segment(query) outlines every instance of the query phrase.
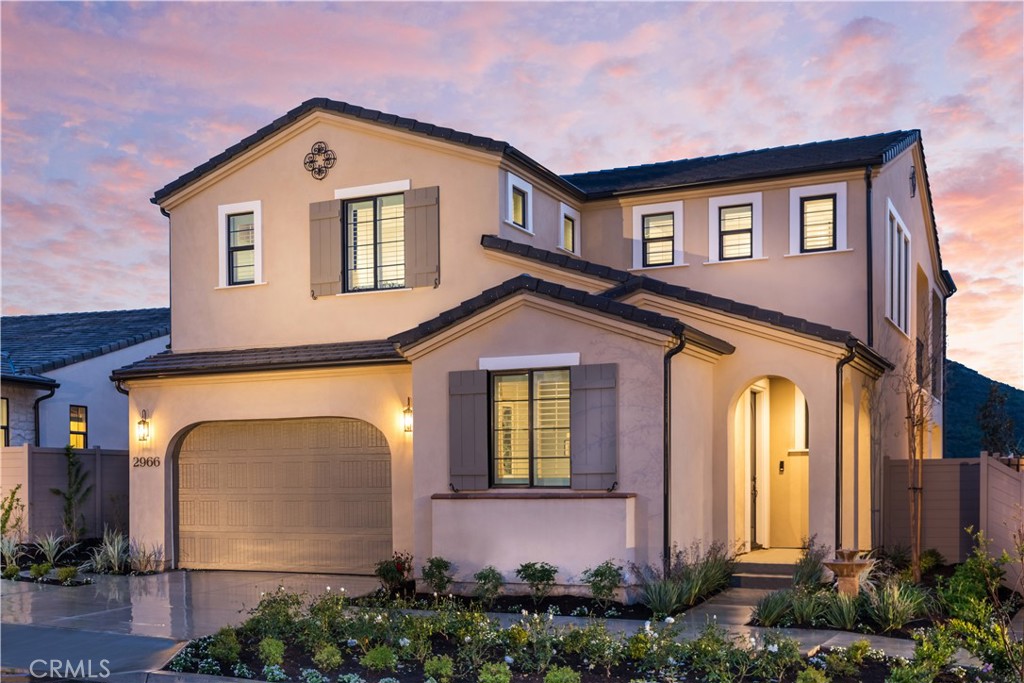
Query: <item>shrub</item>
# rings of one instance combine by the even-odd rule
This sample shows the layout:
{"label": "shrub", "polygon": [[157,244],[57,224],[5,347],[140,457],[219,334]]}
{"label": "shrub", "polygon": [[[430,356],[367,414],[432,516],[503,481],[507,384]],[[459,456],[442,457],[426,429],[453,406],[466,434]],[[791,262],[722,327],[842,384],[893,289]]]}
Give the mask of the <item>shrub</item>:
{"label": "shrub", "polygon": [[258,643],[258,654],[259,658],[265,665],[272,666],[278,666],[282,665],[284,660],[285,646],[284,642],[274,637],[265,637]]}
{"label": "shrub", "polygon": [[0,537],[14,536],[21,538],[23,519],[23,514],[25,507],[20,498],[19,494],[22,484],[16,484],[9,493],[0,500]]}
{"label": "shrub", "polygon": [[24,554],[17,540],[9,536],[2,536],[0,539],[0,558],[2,556],[4,567],[17,566],[19,560]]}
{"label": "shrub", "polygon": [[718,683],[727,683],[744,680],[752,665],[752,658],[749,652],[739,647],[726,630],[715,623],[708,623],[696,639],[683,644],[685,656],[689,669],[703,680]]}
{"label": "shrub", "polygon": [[43,536],[38,536],[34,544],[45,559],[52,567],[57,565],[60,559],[68,552],[77,546],[77,544],[70,545],[62,549],[64,541],[64,536],[57,535],[51,532]]}
{"label": "shrub", "polygon": [[650,574],[640,574],[640,588],[639,601],[651,610],[655,617],[669,616],[678,612],[684,607],[681,587],[674,581]]}
{"label": "shrub", "polygon": [[785,674],[796,669],[802,660],[799,643],[794,639],[783,636],[768,630],[764,634],[760,648],[750,653],[754,676],[766,681],[781,681]]}
{"label": "shrub", "polygon": [[517,577],[529,586],[532,598],[535,605],[540,602],[549,595],[555,584],[555,577],[559,568],[546,562],[528,562],[520,565],[515,572]]}
{"label": "shrub", "polygon": [[277,683],[290,680],[289,678],[280,665],[265,665],[262,671],[262,678],[269,683]]}
{"label": "shrub", "polygon": [[413,565],[413,559],[411,554],[395,551],[392,558],[378,562],[375,568],[375,574],[381,583],[383,589],[389,594],[400,593],[405,583],[412,579]]}
{"label": "shrub", "polygon": [[128,565],[133,573],[142,574],[152,573],[157,571],[163,558],[163,549],[162,545],[148,546],[144,543],[131,538],[129,543],[128,554]]}
{"label": "shrub", "polygon": [[329,679],[322,673],[316,669],[303,668],[300,672],[299,679],[302,683],[329,683]]}
{"label": "shrub", "polygon": [[851,631],[856,630],[860,609],[860,602],[859,597],[837,592],[838,593],[822,593],[822,617],[824,624],[833,629]]}
{"label": "shrub", "polygon": [[13,564],[7,566],[3,569],[2,576],[4,579],[13,580],[18,576],[19,572],[19,567]]}
{"label": "shrub", "polygon": [[825,610],[824,601],[817,593],[805,588],[799,588],[792,591],[791,596],[792,615],[795,623],[804,626],[816,626],[820,621]]}
{"label": "shrub", "polygon": [[129,559],[129,542],[126,536],[115,530],[105,528],[101,543],[90,551],[89,565],[92,571],[98,573],[107,573],[122,574],[127,572],[130,566]]}
{"label": "shrub", "polygon": [[432,678],[439,683],[449,683],[454,674],[454,663],[450,657],[445,655],[428,658],[424,663],[423,667],[425,676]]}
{"label": "shrub", "polygon": [[84,515],[80,512],[93,489],[93,484],[87,484],[89,472],[84,470],[81,462],[70,444],[63,449],[66,462],[67,489],[62,489],[55,487],[49,489],[51,493],[61,498],[63,503],[62,520],[64,532],[72,542],[76,542],[85,532]]}
{"label": "shrub", "polygon": [[251,679],[255,678],[255,674],[244,662],[238,662],[231,668],[231,676],[238,678]]}
{"label": "shrub", "polygon": [[337,677],[337,683],[366,683],[365,679],[358,674],[354,673],[347,673],[341,674]]}
{"label": "shrub", "polygon": [[793,624],[792,603],[793,590],[785,589],[766,594],[756,603],[751,618],[759,625],[765,627],[784,627]]}
{"label": "shrub", "polygon": [[443,594],[449,589],[453,581],[452,573],[453,564],[448,560],[439,556],[435,556],[427,559],[422,571],[423,579],[434,593]]}
{"label": "shrub", "polygon": [[799,672],[795,680],[795,683],[830,683],[829,678],[821,671],[812,667],[808,667]]}
{"label": "shrub", "polygon": [[616,588],[623,582],[623,568],[609,559],[596,567],[584,570],[581,575],[583,582],[589,587],[592,597],[602,608],[606,607],[614,598]]}
{"label": "shrub", "polygon": [[284,591],[282,586],[279,590],[263,594],[258,605],[249,611],[249,617],[243,625],[242,630],[244,634],[257,641],[266,638],[288,639],[295,635],[298,629],[298,620],[304,599],[302,595]]}
{"label": "shrub", "polygon": [[203,659],[198,663],[197,673],[207,675],[219,676],[221,672],[220,664],[216,660],[211,657]]}
{"label": "shrub", "polygon": [[939,567],[946,565],[946,560],[942,554],[937,550],[933,548],[929,548],[922,552],[920,558],[921,573],[928,573]]}
{"label": "shrub", "polygon": [[991,604],[989,600],[990,586],[999,586],[1005,573],[1000,561],[989,557],[985,538],[981,536],[971,555],[955,569],[954,574],[948,579],[939,581],[937,588],[940,602],[950,617],[980,623],[989,619]]}
{"label": "shrub", "polygon": [[793,581],[794,586],[811,588],[813,590],[820,588],[824,579],[824,561],[831,553],[831,546],[816,544],[816,536],[805,539],[805,547],[794,568]]}
{"label": "shrub", "polygon": [[371,671],[395,671],[397,667],[398,661],[397,656],[391,648],[385,645],[376,645],[360,658],[360,664]]}
{"label": "shrub", "polygon": [[68,566],[59,568],[56,571],[56,577],[59,583],[63,585],[71,585],[78,575],[78,568],[73,566]]}
{"label": "shrub", "polygon": [[476,582],[476,586],[474,590],[474,595],[483,602],[486,606],[490,606],[499,594],[504,584],[504,579],[498,570],[493,566],[488,566],[475,573],[473,577]]}
{"label": "shrub", "polygon": [[547,672],[544,678],[544,683],[580,683],[581,677],[579,673],[568,667],[564,667],[555,665]]}
{"label": "shrub", "polygon": [[512,678],[511,672],[508,666],[505,662],[499,662],[497,663],[487,663],[483,664],[479,671],[477,679],[479,683],[510,683]]}
{"label": "shrub", "polygon": [[52,568],[52,565],[48,562],[32,564],[30,570],[31,577],[36,580],[40,580],[46,576]]}
{"label": "shrub", "polygon": [[314,663],[320,668],[327,671],[336,669],[340,667],[342,663],[342,656],[340,650],[332,644],[323,644],[314,651],[313,659]]}
{"label": "shrub", "polygon": [[212,657],[222,664],[229,665],[233,664],[238,661],[241,651],[241,647],[234,629],[227,627],[223,627],[214,636],[207,648],[207,653]]}
{"label": "shrub", "polygon": [[919,587],[909,582],[897,579],[891,579],[868,597],[865,606],[865,612],[869,619],[884,633],[902,629],[910,622],[924,615],[926,610],[927,594]]}

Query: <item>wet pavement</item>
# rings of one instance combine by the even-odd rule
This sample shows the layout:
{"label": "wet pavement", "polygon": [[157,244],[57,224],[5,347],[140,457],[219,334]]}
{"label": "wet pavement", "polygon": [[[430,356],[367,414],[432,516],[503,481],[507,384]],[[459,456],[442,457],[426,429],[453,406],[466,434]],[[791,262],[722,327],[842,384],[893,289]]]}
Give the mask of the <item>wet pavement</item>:
{"label": "wet pavement", "polygon": [[359,595],[378,587],[374,577],[256,572],[195,572],[175,571],[147,576],[90,575],[95,583],[75,588],[0,580],[0,667],[28,671],[34,662],[36,671],[45,666],[38,660],[72,662],[63,666],[77,671],[79,662],[99,673],[105,666],[112,674],[161,668],[184,641],[216,632],[219,628],[243,622],[247,611],[258,603],[262,593],[276,590],[281,586],[290,591],[320,594],[330,585],[334,591],[344,587],[350,594]]}

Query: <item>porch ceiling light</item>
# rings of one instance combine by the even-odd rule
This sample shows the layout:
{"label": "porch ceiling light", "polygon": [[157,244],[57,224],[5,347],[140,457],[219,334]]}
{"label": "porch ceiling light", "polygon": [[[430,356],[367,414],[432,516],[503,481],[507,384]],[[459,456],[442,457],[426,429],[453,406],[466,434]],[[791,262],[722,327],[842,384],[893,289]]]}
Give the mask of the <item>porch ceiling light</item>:
{"label": "porch ceiling light", "polygon": [[139,442],[145,442],[149,440],[150,436],[150,423],[149,423],[147,411],[144,408],[141,412],[141,419],[137,422],[136,429],[136,437]]}
{"label": "porch ceiling light", "polygon": [[407,404],[403,411],[403,427],[405,432],[410,433],[413,431],[413,410],[411,406],[411,397],[407,397]]}

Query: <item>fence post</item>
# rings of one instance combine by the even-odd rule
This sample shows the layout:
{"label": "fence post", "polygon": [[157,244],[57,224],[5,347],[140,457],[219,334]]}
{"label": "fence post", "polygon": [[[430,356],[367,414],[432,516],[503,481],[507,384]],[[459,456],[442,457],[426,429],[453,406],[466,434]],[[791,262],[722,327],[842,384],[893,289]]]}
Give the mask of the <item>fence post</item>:
{"label": "fence post", "polygon": [[94,457],[95,461],[94,472],[95,481],[93,490],[94,502],[94,524],[92,525],[93,535],[99,534],[102,521],[102,496],[103,492],[102,463],[102,450],[98,446],[94,448]]}
{"label": "fence post", "polygon": [[982,451],[979,460],[980,467],[979,480],[979,513],[978,517],[979,521],[979,528],[974,533],[985,532],[987,536],[988,518],[989,471],[990,461],[987,452]]}

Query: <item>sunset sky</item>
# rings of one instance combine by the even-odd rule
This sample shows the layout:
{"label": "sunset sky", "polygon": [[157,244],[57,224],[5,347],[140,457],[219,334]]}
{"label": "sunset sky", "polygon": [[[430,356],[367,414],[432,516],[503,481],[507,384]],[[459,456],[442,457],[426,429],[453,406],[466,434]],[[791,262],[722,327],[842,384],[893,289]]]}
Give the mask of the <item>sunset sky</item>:
{"label": "sunset sky", "polygon": [[922,131],[944,263],[960,289],[949,303],[949,357],[1001,381],[1024,388],[1024,20],[1021,2],[1003,3],[372,3],[1,3],[2,18],[2,308],[5,315],[168,305],[167,222],[149,201],[154,191],[311,97],[324,96],[508,141],[557,173],[573,172],[912,128]]}

